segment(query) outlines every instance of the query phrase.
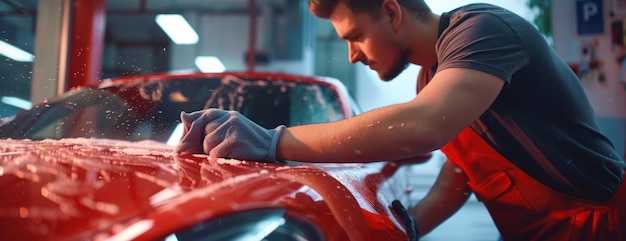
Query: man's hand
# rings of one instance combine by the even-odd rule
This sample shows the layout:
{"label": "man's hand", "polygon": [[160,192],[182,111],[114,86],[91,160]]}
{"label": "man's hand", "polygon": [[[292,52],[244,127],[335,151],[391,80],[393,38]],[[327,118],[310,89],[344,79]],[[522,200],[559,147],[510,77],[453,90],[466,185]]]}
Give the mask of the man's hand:
{"label": "man's hand", "polygon": [[415,220],[408,212],[399,200],[394,200],[392,203],[392,207],[394,211],[403,221],[404,222],[409,241],[418,241],[420,236],[419,226]]}
{"label": "man's hand", "polygon": [[269,162],[277,162],[276,157],[276,147],[279,136],[285,126],[281,125],[273,129],[265,129],[239,113],[235,111],[228,111],[217,109],[208,109],[189,113],[181,112],[181,118],[184,128],[183,135],[175,150],[176,152],[188,154],[195,153],[205,153],[212,157]]}

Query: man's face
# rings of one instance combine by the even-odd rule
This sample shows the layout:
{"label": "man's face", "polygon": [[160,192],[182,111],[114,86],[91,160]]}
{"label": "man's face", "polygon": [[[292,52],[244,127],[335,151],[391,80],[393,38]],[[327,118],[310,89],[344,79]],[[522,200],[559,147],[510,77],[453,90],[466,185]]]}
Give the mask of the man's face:
{"label": "man's face", "polygon": [[391,80],[401,73],[408,65],[408,57],[409,53],[408,48],[401,44],[392,28],[389,16],[381,15],[376,19],[369,13],[357,13],[353,12],[343,4],[339,4],[333,12],[330,19],[339,37],[347,41],[349,52],[349,62],[354,63],[361,62],[377,72],[380,78],[385,81]]}

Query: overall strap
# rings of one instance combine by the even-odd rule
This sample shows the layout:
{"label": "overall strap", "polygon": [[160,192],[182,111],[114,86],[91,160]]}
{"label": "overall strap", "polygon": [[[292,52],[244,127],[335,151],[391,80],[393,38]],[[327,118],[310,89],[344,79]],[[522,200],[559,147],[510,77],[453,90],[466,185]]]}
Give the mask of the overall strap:
{"label": "overall strap", "polygon": [[[488,118],[497,121],[509,134],[512,137],[521,145],[546,173],[554,178],[563,186],[575,191],[578,193],[582,193],[582,191],[561,174],[561,173],[548,159],[534,143],[521,129],[512,119],[499,115],[489,108],[481,118],[488,116]],[[480,137],[488,143],[492,143],[480,134],[487,132],[487,128],[482,125],[480,121],[474,121],[470,126]]]}

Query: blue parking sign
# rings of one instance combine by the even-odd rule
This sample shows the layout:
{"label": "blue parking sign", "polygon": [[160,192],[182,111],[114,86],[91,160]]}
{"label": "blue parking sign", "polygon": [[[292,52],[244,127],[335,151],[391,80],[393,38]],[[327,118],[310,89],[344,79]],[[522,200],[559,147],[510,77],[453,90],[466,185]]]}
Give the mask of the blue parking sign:
{"label": "blue parking sign", "polygon": [[603,0],[577,0],[576,4],[577,22],[577,31],[579,35],[593,35],[597,34],[600,35],[604,33],[604,15]]}

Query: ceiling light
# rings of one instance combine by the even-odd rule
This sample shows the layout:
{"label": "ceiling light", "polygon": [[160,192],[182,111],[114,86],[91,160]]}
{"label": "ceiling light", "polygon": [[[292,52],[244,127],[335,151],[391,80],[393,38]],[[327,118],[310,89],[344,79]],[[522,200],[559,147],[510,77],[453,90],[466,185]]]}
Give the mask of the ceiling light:
{"label": "ceiling light", "polygon": [[0,102],[12,106],[22,109],[27,110],[25,109],[30,109],[32,106],[31,102],[20,98],[14,97],[5,96],[0,98]]}
{"label": "ceiling light", "polygon": [[19,62],[32,62],[34,58],[35,57],[31,54],[4,41],[0,41],[0,54]]}
{"label": "ceiling light", "polygon": [[219,58],[212,56],[197,56],[195,59],[195,63],[198,68],[203,72],[208,73],[220,73],[225,71],[226,69],[225,67],[219,59]]}
{"label": "ceiling light", "polygon": [[156,22],[170,38],[173,42],[180,45],[189,44],[196,44],[199,39],[198,35],[195,31],[185,19],[182,15],[178,14],[158,14],[155,19]]}

